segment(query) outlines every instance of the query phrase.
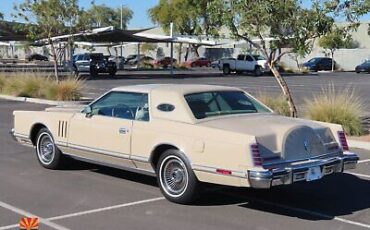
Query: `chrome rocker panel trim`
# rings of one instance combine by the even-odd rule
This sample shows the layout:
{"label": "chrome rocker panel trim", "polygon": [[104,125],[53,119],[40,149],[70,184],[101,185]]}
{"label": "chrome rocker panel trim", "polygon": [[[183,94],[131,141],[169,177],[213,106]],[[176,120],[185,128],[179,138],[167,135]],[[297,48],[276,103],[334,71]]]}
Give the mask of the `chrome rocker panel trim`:
{"label": "chrome rocker panel trim", "polygon": [[325,159],[315,160],[310,161],[299,164],[295,164],[285,168],[268,170],[262,171],[254,171],[250,170],[247,174],[250,185],[252,188],[267,189],[279,185],[286,185],[294,183],[301,181],[307,181],[307,175],[310,168],[316,167],[320,167],[321,173],[321,177],[335,173],[340,173],[345,170],[357,168],[356,167],[359,157],[354,153],[348,152],[344,152],[344,156]]}

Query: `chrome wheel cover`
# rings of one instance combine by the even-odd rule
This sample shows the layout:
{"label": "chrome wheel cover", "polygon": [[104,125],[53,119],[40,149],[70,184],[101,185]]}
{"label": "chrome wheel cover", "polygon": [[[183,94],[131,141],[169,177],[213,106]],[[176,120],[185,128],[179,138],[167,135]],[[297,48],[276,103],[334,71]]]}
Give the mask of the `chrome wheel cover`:
{"label": "chrome wheel cover", "polygon": [[160,169],[160,182],[163,189],[168,195],[174,197],[178,197],[184,194],[188,185],[189,181],[188,172],[186,166],[182,160],[178,157],[173,155],[165,158],[162,162]]}
{"label": "chrome wheel cover", "polygon": [[39,159],[43,164],[48,165],[52,163],[54,159],[55,155],[55,147],[54,142],[50,134],[46,132],[45,132],[40,135],[39,136],[37,142],[37,154]]}

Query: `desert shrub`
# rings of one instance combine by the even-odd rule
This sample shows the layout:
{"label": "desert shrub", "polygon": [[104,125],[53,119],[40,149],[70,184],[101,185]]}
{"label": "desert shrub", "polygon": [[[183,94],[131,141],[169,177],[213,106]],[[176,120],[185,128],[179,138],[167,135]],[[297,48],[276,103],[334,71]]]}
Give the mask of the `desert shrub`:
{"label": "desert shrub", "polygon": [[0,76],[0,92],[2,92],[4,87],[6,83],[6,77],[4,76]]}
{"label": "desert shrub", "polygon": [[306,111],[305,116],[310,119],[325,122],[334,123],[342,125],[346,133],[350,135],[361,135],[364,131],[361,122],[361,116],[364,111],[364,104],[360,97],[356,94],[354,88],[348,88],[340,90],[336,90],[333,84],[330,84],[327,88],[323,88],[321,93],[313,97],[313,99],[306,99]]}
{"label": "desert shrub", "polygon": [[274,96],[265,92],[259,92],[256,97],[259,100],[270,108],[275,112],[278,114],[286,116],[290,116],[289,104],[283,95],[278,96]]}
{"label": "desert shrub", "polygon": [[2,90],[2,93],[14,96],[19,96],[21,93],[22,95],[22,90],[23,82],[21,78],[17,77],[10,76],[6,78],[4,86]]}
{"label": "desert shrub", "polygon": [[174,68],[178,69],[179,70],[189,70],[189,67],[184,63],[176,64],[178,63],[174,64]]}
{"label": "desert shrub", "polygon": [[140,64],[140,68],[147,69],[154,69],[154,65],[152,63],[148,62],[144,62]]}
{"label": "desert shrub", "polygon": [[44,98],[52,100],[79,100],[81,96],[81,92],[83,85],[83,81],[70,77],[65,78],[58,83],[52,78],[44,76],[40,76],[35,73],[15,73],[8,76],[0,75],[0,92],[4,94],[15,96],[30,97],[35,98]]}
{"label": "desert shrub", "polygon": [[46,93],[46,98],[51,100],[66,101],[75,101],[80,99],[82,95],[81,90],[82,92],[83,85],[84,87],[83,81],[70,77],[63,80],[58,83],[54,82],[47,88]]}
{"label": "desert shrub", "polygon": [[[20,91],[18,95],[18,96],[29,97],[33,97],[40,98],[44,97],[44,92],[46,87],[47,87],[45,79],[46,78],[34,76],[29,76],[24,78],[23,78]],[[19,79],[20,82],[22,79]]]}

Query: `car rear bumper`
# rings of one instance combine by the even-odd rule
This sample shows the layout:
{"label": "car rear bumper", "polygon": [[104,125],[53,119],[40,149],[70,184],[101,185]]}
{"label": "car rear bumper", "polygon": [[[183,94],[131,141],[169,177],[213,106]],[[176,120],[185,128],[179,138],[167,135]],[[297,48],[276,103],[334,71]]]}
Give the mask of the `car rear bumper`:
{"label": "car rear bumper", "polygon": [[31,140],[28,136],[21,134],[16,133],[14,129],[12,129],[9,133],[13,139],[15,141],[21,144],[28,146],[33,146],[33,144]]}
{"label": "car rear bumper", "polygon": [[[329,175],[335,173],[340,173],[345,170],[357,168],[356,167],[359,158],[357,154],[349,152],[345,152],[342,157],[337,157],[325,159],[310,161],[298,164],[295,164],[285,168],[262,171],[248,171],[248,179],[251,187],[256,188],[265,189],[270,188],[274,186],[281,185],[286,185],[302,181],[309,181],[313,180],[320,179],[324,176]],[[320,175],[312,179],[309,174],[315,168],[320,170]]]}

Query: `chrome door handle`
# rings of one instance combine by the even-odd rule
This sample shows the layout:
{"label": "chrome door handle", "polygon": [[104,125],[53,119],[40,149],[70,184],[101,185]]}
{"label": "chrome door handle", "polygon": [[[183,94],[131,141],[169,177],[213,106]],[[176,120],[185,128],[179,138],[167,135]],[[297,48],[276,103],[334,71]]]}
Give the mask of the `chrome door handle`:
{"label": "chrome door handle", "polygon": [[119,128],[119,133],[121,134],[125,134],[129,132],[129,130],[125,128]]}

